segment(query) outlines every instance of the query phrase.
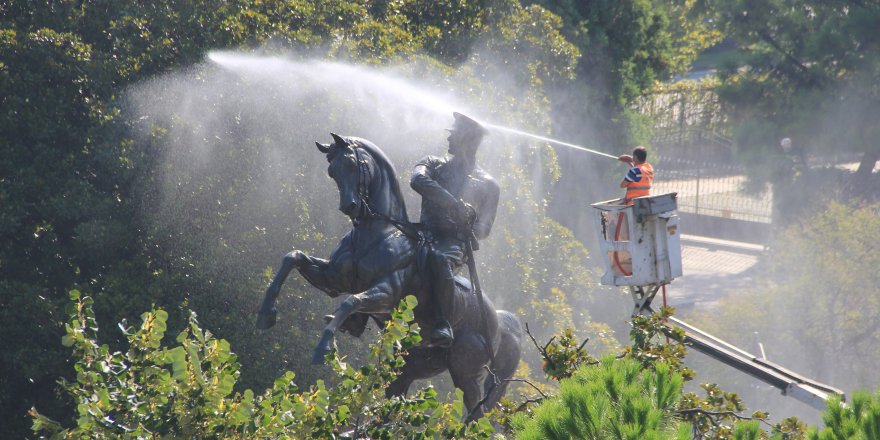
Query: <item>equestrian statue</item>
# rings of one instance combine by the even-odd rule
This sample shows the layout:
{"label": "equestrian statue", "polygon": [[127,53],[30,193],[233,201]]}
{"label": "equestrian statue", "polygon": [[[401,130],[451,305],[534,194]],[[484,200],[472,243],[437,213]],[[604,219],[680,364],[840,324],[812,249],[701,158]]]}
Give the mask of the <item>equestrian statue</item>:
{"label": "equestrian statue", "polygon": [[[353,227],[343,238],[328,260],[313,257],[296,250],[285,255],[278,271],[268,288],[258,313],[257,328],[266,329],[275,324],[277,313],[274,303],[287,276],[295,268],[310,283],[330,296],[349,295],[332,314],[313,353],[312,363],[320,364],[332,349],[334,336],[339,329],[360,337],[370,317],[382,324],[405,295],[413,295],[419,300],[414,315],[423,332],[425,344],[409,350],[399,376],[386,391],[387,396],[404,395],[414,380],[430,378],[445,371],[449,372],[455,386],[463,391],[468,421],[478,418],[502,397],[519,363],[524,332],[520,320],[512,313],[496,309],[480,288],[472,252],[478,248],[478,240],[488,236],[495,218],[500,189],[492,177],[476,165],[476,151],[487,131],[478,122],[454,112],[454,122],[448,137],[449,155],[442,157],[429,156],[419,161],[414,168],[411,187],[422,196],[421,223],[410,223],[393,165],[379,147],[365,139],[332,134],[333,144],[315,144],[329,161],[328,174],[338,185],[340,200],[339,209],[352,220]],[[470,278],[455,274],[466,263]]]}

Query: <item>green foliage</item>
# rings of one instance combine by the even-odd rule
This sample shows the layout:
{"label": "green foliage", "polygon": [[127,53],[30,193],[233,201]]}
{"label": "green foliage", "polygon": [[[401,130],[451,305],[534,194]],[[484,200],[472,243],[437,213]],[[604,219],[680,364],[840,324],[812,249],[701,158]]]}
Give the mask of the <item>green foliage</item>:
{"label": "green foliage", "polygon": [[532,418],[520,413],[513,421],[518,439],[567,439],[571,438],[594,439],[642,439],[689,438],[687,429],[679,429],[678,422],[674,416],[677,402],[683,382],[683,377],[664,364],[656,363],[654,369],[643,369],[638,360],[606,358],[598,365],[581,367],[569,378],[561,381],[559,396],[545,401],[533,411]]}
{"label": "green foliage", "polygon": [[76,402],[75,426],[67,428],[32,409],[33,431],[55,438],[103,438],[163,436],[182,438],[359,438],[362,434],[374,438],[419,438],[436,436],[462,438],[488,438],[493,428],[484,420],[467,425],[463,424],[463,406],[460,393],[452,403],[440,403],[433,388],[421,389],[412,397],[386,399],[383,393],[403,363],[402,354],[420,341],[417,327],[411,324],[416,300],[409,296],[392,315],[379,341],[371,346],[369,362],[360,368],[351,367],[334,353],[327,356],[334,370],[333,383],[318,382],[307,390],[300,391],[294,383],[294,373],[288,372],[277,379],[272,387],[259,396],[250,390],[233,392],[240,374],[236,356],[231,352],[229,343],[200,328],[194,313],[190,316],[188,328],[176,337],[177,346],[168,347],[163,344],[168,314],[159,308],[143,314],[141,326],[136,329],[120,324],[129,345],[127,352],[112,352],[107,345],[99,345],[92,298],[71,291],[72,308],[62,345],[72,347],[76,382],[63,382],[63,388]]}
{"label": "green foliage", "polygon": [[[695,438],[715,440],[758,438],[766,438],[766,433],[760,429],[758,421],[767,423],[768,413],[757,411],[749,417],[740,415],[746,408],[744,403],[736,393],[723,391],[717,384],[704,384],[700,385],[705,393],[705,398],[701,398],[693,393],[686,393],[681,397],[680,410],[683,419],[690,422]],[[786,423],[798,426],[796,419],[789,419]],[[784,426],[781,424],[776,427]]]}
{"label": "green foliage", "polygon": [[673,50],[671,71],[679,75],[687,73],[692,67],[697,58],[707,49],[720,42],[723,36],[716,24],[711,18],[711,14],[703,10],[699,6],[700,0],[690,0],[670,2],[661,0],[653,2],[653,7],[664,10],[669,20]]}
{"label": "green foliage", "polygon": [[[444,62],[454,64],[462,63],[471,54],[471,48],[475,41],[488,30],[491,10],[486,6],[489,2],[474,0],[456,1],[394,0],[375,2],[371,7],[373,14],[382,22],[399,21],[407,31],[424,43],[424,47],[431,55]],[[513,8],[514,2],[498,2],[501,10],[499,16]]]}
{"label": "green foliage", "polygon": [[[742,427],[742,420],[756,419],[763,421],[769,416],[764,412],[754,412],[750,418],[739,414],[747,408],[736,393],[726,392],[716,385],[704,383],[700,385],[705,393],[704,399],[691,392],[677,395],[678,416],[688,422],[695,438],[721,440],[733,438],[737,435],[746,435],[752,432],[750,427]],[[667,319],[672,316],[674,309],[670,307],[663,307],[660,311],[647,316],[633,316],[630,337],[632,345],[626,348],[627,355],[640,362],[644,368],[654,368],[657,363],[665,364],[685,380],[692,380],[697,373],[684,365],[684,359],[687,353],[685,342],[685,334],[682,329],[666,324]]]}
{"label": "green foliage", "polygon": [[[619,357],[607,357],[596,363],[583,348],[584,343],[577,347],[570,331],[563,332],[557,343],[553,337],[540,351],[545,360],[545,371],[551,378],[559,380],[559,395],[550,398],[541,390],[542,397],[528,401],[516,409],[508,409],[510,425],[525,438],[626,438],[634,432],[652,438],[690,438],[719,440],[767,438],[805,439],[806,426],[796,418],[788,418],[772,426],[767,422],[768,414],[760,411],[744,417],[745,405],[736,393],[726,392],[714,384],[701,384],[706,397],[700,397],[693,393],[682,393],[682,383],[694,377],[694,372],[683,365],[686,349],[683,332],[665,324],[673,311],[670,307],[648,316],[634,316],[630,337],[633,342]],[[626,418],[651,405],[660,410],[662,433],[651,431],[657,426],[644,419],[626,429],[614,428],[608,433],[598,428],[603,424],[614,424],[621,410]],[[617,386],[622,382],[641,390],[632,374],[656,378],[658,382],[641,382],[642,393],[652,393],[650,405],[640,401],[644,396],[634,392],[627,394]],[[573,393],[572,380],[591,384]],[[602,392],[606,392],[613,399],[622,399],[613,404],[605,401]],[[523,414],[529,402],[540,402],[538,406]],[[771,428],[771,433],[761,430],[760,422]]]}
{"label": "green foliage", "polygon": [[[132,226],[127,186],[130,174],[125,143],[107,141],[115,135],[112,120],[117,112],[103,100],[107,93],[100,63],[102,56],[86,38],[65,28],[15,27],[4,21],[0,27],[0,90],[4,111],[0,121],[0,136],[4,140],[0,155],[0,172],[3,176],[0,197],[4,212],[0,219],[0,290],[3,314],[0,333],[16,339],[0,356],[0,365],[9,374],[0,384],[0,407],[4,414],[15,414],[4,427],[23,427],[24,404],[51,397],[54,378],[66,373],[65,358],[48,340],[56,339],[62,332],[64,292],[73,285],[98,290],[109,277],[126,278],[130,273],[120,260],[136,265],[141,273],[150,265],[134,257],[137,242],[128,232]],[[40,17],[40,7],[28,16]],[[152,300],[161,302],[165,299],[159,294]],[[66,4],[57,11],[63,16]],[[129,276],[131,280],[150,277]]]}
{"label": "green foliage", "polygon": [[[709,20],[703,20],[695,10],[693,1],[676,2],[647,0],[531,0],[560,16],[563,23],[561,32],[580,52],[574,80],[547,82],[546,91],[551,101],[548,111],[552,116],[554,137],[564,139],[605,152],[624,153],[641,144],[651,147],[656,136],[654,116],[664,119],[672,113],[641,111],[640,104],[657,84],[671,80],[674,75],[686,71],[697,53],[715,42],[720,37]],[[554,189],[552,204],[553,216],[580,236],[590,236],[585,215],[571,212],[571,206],[586,206],[597,201],[618,196],[619,189],[607,184],[621,179],[613,168],[580,151],[562,148],[558,150],[561,176]],[[590,188],[584,191],[573,191],[572,188]]]}
{"label": "green foliage", "polygon": [[[327,127],[344,127],[352,134],[362,134],[369,124],[357,125],[341,99],[324,97],[286,107],[288,89],[272,89],[253,114],[240,111],[261,85],[231,79],[223,93],[225,108],[200,87],[214,71],[200,65],[209,49],[259,48],[263,51],[379,65],[397,63],[403,75],[470,92],[468,99],[498,121],[543,133],[551,128],[547,87],[570,82],[576,73],[590,88],[593,116],[615,130],[624,126],[634,143],[649,136],[645,119],[620,110],[652,83],[678,70],[705,40],[692,37],[704,28],[700,21],[685,23],[692,4],[668,5],[648,1],[571,3],[560,17],[543,8],[514,1],[226,1],[186,2],[160,0],[152,2],[6,2],[0,21],[0,99],[3,103],[0,202],[0,332],[11,342],[0,355],[0,367],[11,374],[0,382],[1,412],[21,415],[3,426],[2,436],[17,438],[24,407],[38,404],[46,416],[35,419],[46,428],[69,412],[52,396],[55,377],[68,377],[66,398],[75,400],[77,421],[115,436],[125,428],[186,436],[271,436],[294,426],[281,409],[303,411],[310,429],[324,434],[355,422],[376,438],[395,428],[407,433],[425,421],[411,414],[429,406],[440,417],[459,407],[436,403],[430,389],[391,408],[370,402],[377,388],[346,388],[345,381],[381,383],[384,372],[355,370],[336,360],[333,364],[334,383],[318,382],[307,391],[298,392],[287,375],[262,396],[234,391],[277,375],[280,369],[303,365],[313,329],[333,303],[291,279],[282,311],[299,323],[269,335],[256,335],[246,317],[265,281],[259,274],[290,245],[325,256],[345,226],[328,197],[312,197],[328,183],[314,179],[323,159],[266,150],[267,143],[290,145],[290,139],[313,139]],[[565,366],[554,377],[590,358],[572,341],[588,335],[605,348],[617,348],[608,326],[591,320],[586,311],[601,314],[588,252],[567,229],[546,217],[547,188],[559,179],[561,166],[552,148],[521,142],[485,162],[500,171],[506,198],[494,236],[502,251],[486,255],[481,273],[493,292],[508,292],[503,303],[545,333],[586,321],[550,351]],[[172,109],[165,117],[131,111],[145,80],[172,91],[150,103]],[[95,298],[65,332],[63,310],[71,285]],[[155,303],[140,329],[126,328],[123,336],[84,323],[133,317]],[[71,373],[64,353],[52,342],[63,335],[81,358]],[[218,122],[214,127],[188,118],[181,101]],[[182,330],[177,347],[155,346],[167,329]],[[320,115],[322,123],[290,128],[291,116]],[[674,356],[646,342],[640,360]],[[231,343],[205,333],[185,310],[198,309],[201,321]],[[358,364],[381,355],[362,349],[347,351]],[[204,168],[203,156],[174,154],[207,151],[223,160]],[[313,383],[324,372],[299,367],[303,383]],[[443,435],[461,435],[461,425],[447,419]],[[422,143],[425,137],[403,133],[396,142]],[[345,391],[352,400],[343,408],[330,402]],[[260,178],[276,182],[271,198]],[[269,132],[263,129],[269,122],[285,129]],[[240,358],[229,353],[229,345],[239,347]],[[137,395],[137,407],[122,396]],[[185,83],[188,95],[172,87]],[[397,163],[404,170],[412,157]]]}
{"label": "green foliage", "polygon": [[[577,47],[568,41],[563,34],[563,23],[560,17],[541,7],[534,5],[515,9],[504,17],[504,25],[494,29],[487,44],[489,49],[502,58],[501,62],[506,70],[513,66],[520,66],[515,73],[519,82],[526,84],[531,83],[539,89],[543,83],[552,83],[574,78],[577,61],[581,55]],[[527,60],[524,64],[520,60]]]}
{"label": "green foliage", "polygon": [[700,4],[714,15],[726,34],[737,42],[747,56],[742,65],[728,65],[720,71],[724,84],[719,90],[721,97],[736,108],[732,115],[738,127],[737,139],[744,156],[756,165],[765,164],[782,137],[790,137],[795,148],[827,154],[844,150],[862,154],[862,163],[858,174],[863,178],[869,175],[880,154],[876,124],[872,115],[877,113],[880,93],[874,80],[880,72],[880,46],[869,22],[876,24],[880,16],[880,5],[876,2],[829,2],[813,0],[783,1],[744,0],[730,1],[701,0]]}
{"label": "green foliage", "polygon": [[830,401],[823,415],[824,429],[811,428],[807,436],[809,440],[861,439],[873,439],[880,438],[880,392],[873,394],[866,391],[855,391],[852,396],[852,400],[848,405],[844,405],[839,399]]}
{"label": "green foliage", "polygon": [[874,242],[865,238],[880,234],[879,205],[860,206],[831,202],[820,211],[801,219],[801,224],[788,227],[772,246],[764,270],[757,275],[754,287],[724,301],[710,321],[698,323],[710,333],[735,335],[731,342],[738,345],[748,343],[741,330],[745,328],[760,333],[764,345],[775,359],[785,359],[786,367],[843,389],[876,388],[876,372],[873,366],[880,362],[880,330],[873,317],[880,313],[880,299],[869,293],[880,281],[876,268],[880,262]]}
{"label": "green foliage", "polygon": [[594,81],[609,88],[607,92],[597,89],[595,93],[606,103],[602,108],[619,109],[669,72],[670,67],[671,47],[668,18],[663,10],[654,10],[649,0],[617,1],[598,0],[585,2],[553,1],[542,2],[552,11],[558,12],[566,24],[564,32],[586,56],[581,59],[578,75],[585,81]]}
{"label": "green foliage", "polygon": [[[589,322],[587,311],[595,299],[591,298],[590,291],[595,288],[595,279],[590,271],[586,270],[590,263],[590,255],[584,246],[574,238],[571,232],[552,220],[546,219],[536,225],[534,240],[524,241],[518,227],[500,231],[504,234],[504,245],[508,253],[514,256],[515,270],[505,273],[509,279],[511,272],[515,274],[517,291],[523,292],[525,298],[517,310],[522,320],[541,330],[538,337],[560,331],[567,327],[574,327],[575,322]],[[601,326],[581,325],[580,331],[589,331],[589,337],[602,336],[608,329]],[[524,205],[508,215],[510,219],[522,218],[530,213],[522,209],[529,205]],[[571,306],[580,303],[584,306],[576,309]],[[610,343],[607,338],[603,338],[602,343]]]}
{"label": "green foliage", "polygon": [[595,359],[587,353],[583,347],[589,340],[584,340],[580,345],[576,345],[577,343],[572,329],[566,328],[557,342],[555,336],[541,349],[543,361],[542,369],[547,376],[557,381],[570,377],[573,372],[577,370],[580,365],[588,365],[598,363]]}
{"label": "green foliage", "polygon": [[534,1],[557,14],[563,19],[562,32],[583,54],[577,67],[577,82],[566,84],[564,94],[571,95],[573,89],[578,90],[590,105],[560,107],[561,112],[577,111],[578,117],[560,113],[560,120],[571,119],[574,124],[583,124],[584,119],[591,121],[599,133],[594,142],[614,148],[632,147],[646,138],[642,129],[645,123],[626,111],[657,82],[668,80],[673,74],[685,72],[698,53],[718,41],[720,34],[711,28],[708,21],[702,19],[694,8],[694,2],[673,2],[642,0],[613,1],[607,0],[580,1],[560,0]]}
{"label": "green foliage", "polygon": [[685,336],[684,331],[677,327],[665,325],[666,320],[674,314],[674,309],[670,307],[662,307],[660,311],[647,316],[639,315],[632,317],[632,328],[630,332],[630,338],[632,345],[625,348],[626,354],[641,362],[644,366],[648,367],[656,363],[661,362],[670,366],[684,378],[690,381],[696,374],[682,363],[687,352],[685,344]]}

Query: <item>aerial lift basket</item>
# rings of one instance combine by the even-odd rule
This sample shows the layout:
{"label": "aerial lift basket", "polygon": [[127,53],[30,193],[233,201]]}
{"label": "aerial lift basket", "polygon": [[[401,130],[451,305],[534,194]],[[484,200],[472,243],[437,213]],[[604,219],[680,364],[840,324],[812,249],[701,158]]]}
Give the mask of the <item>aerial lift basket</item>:
{"label": "aerial lift basket", "polygon": [[[603,285],[628,286],[635,302],[634,315],[652,312],[651,301],[660,288],[682,274],[679,219],[675,214],[677,207],[675,192],[661,195],[635,198],[632,205],[625,205],[618,199],[593,204],[602,258],[605,272],[600,280]],[[783,394],[791,396],[818,409],[824,409],[826,400],[832,395],[837,395],[845,402],[846,397],[843,391],[797,374],[765,359],[756,357],[674,317],[670,317],[664,325],[682,330],[690,347],[740,371],[747,373],[781,390]]]}
{"label": "aerial lift basket", "polygon": [[659,195],[634,198],[632,205],[624,205],[620,199],[611,200],[592,204],[595,209],[595,218],[604,270],[601,280],[603,285],[626,286],[659,286],[667,284],[675,278],[682,276],[679,218],[676,214],[677,204],[676,200],[677,192]]}

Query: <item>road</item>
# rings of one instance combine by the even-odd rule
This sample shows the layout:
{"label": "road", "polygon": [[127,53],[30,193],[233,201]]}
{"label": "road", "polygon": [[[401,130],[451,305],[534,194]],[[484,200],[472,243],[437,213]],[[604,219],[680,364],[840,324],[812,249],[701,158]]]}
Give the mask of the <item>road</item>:
{"label": "road", "polygon": [[683,276],[667,286],[667,303],[681,310],[689,310],[693,308],[702,311],[712,310],[717,299],[725,295],[732,294],[751,283],[753,273],[759,263],[759,259],[764,250],[763,246],[684,234],[681,236]]}

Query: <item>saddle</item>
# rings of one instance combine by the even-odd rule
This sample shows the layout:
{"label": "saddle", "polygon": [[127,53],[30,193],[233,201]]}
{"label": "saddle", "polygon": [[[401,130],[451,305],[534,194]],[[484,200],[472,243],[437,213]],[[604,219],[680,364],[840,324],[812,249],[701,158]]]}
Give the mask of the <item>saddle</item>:
{"label": "saddle", "polygon": [[[383,328],[388,319],[390,319],[390,315],[386,314],[378,314],[354,313],[346,319],[340,327],[340,331],[355,337],[360,337],[363,333],[369,323],[369,319],[372,318],[374,322],[379,328]],[[470,280],[458,274],[455,278],[456,285],[459,290],[466,293],[473,293],[473,287]],[[325,315],[325,321],[328,322],[333,319],[333,315]]]}
{"label": "saddle", "polygon": [[[386,314],[376,314],[354,313],[345,320],[341,325],[339,330],[355,337],[360,337],[365,330],[371,317],[379,328],[383,328],[390,315]],[[428,251],[427,240],[423,238],[417,242],[415,255],[417,270],[422,274],[427,266]],[[473,293],[474,289],[472,283],[468,278],[461,275],[455,275],[455,282],[458,290],[464,293]],[[324,320],[328,322],[333,318],[333,315],[327,315]]]}

